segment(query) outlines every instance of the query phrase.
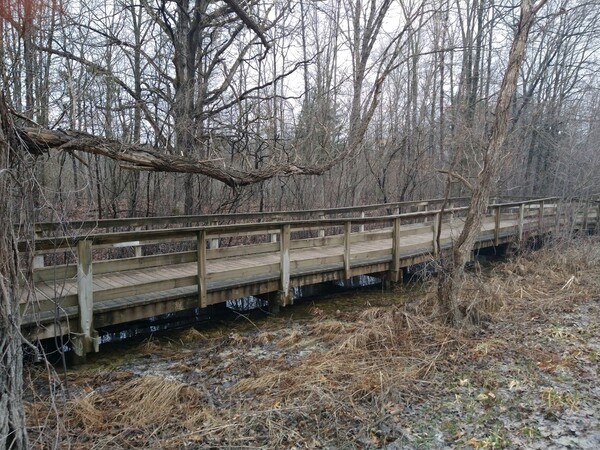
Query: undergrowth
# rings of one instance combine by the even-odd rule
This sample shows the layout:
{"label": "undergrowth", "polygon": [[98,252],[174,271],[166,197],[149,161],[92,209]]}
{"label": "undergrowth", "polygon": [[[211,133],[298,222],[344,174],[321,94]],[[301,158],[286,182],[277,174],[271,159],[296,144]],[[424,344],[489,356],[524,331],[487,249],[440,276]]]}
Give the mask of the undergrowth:
{"label": "undergrowth", "polygon": [[[212,337],[191,328],[170,341],[150,341],[139,347],[135,361],[104,368],[70,370],[67,390],[50,401],[43,388],[47,375],[29,367],[31,381],[28,414],[33,444],[39,448],[302,448],[436,448],[443,444],[465,448],[510,448],[542,437],[539,425],[523,422],[513,395],[529,394],[535,407],[554,414],[579,408],[586,400],[577,393],[537,384],[548,374],[570,377],[582,358],[597,365],[597,351],[583,346],[560,355],[550,350],[557,345],[569,346],[599,332],[594,322],[574,327],[560,323],[560,316],[574,311],[580,304],[598,299],[600,291],[600,243],[592,238],[560,242],[540,250],[520,254],[487,270],[474,270],[463,288],[463,302],[486,315],[483,326],[456,330],[431,321],[434,287],[432,283],[423,297],[410,302],[409,306],[398,303],[325,314],[316,307],[311,321],[288,322],[267,319],[251,329]],[[504,414],[519,425],[512,427],[498,419]],[[504,368],[508,357],[515,367]]]}

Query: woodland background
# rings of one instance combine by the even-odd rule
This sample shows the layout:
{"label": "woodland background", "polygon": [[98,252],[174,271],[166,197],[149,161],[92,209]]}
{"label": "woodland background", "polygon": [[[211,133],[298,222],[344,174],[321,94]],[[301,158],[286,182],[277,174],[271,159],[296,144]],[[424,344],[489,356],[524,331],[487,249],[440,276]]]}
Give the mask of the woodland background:
{"label": "woodland background", "polygon": [[[337,162],[325,175],[280,177],[233,189],[204,175],[145,172],[124,169],[110,159],[76,151],[48,153],[36,164],[38,189],[37,220],[314,208],[437,197],[443,195],[449,170],[468,180],[477,176],[511,42],[519,15],[519,2],[508,0],[350,0],[242,2],[242,6],[261,28],[260,35],[246,27],[225,3],[203,0],[36,0],[1,0],[0,5],[0,75],[14,112],[43,128],[82,131],[124,143],[149,144],[167,152],[246,171],[267,170],[285,161],[311,167]],[[596,1],[550,0],[532,28],[514,102],[507,146],[509,150],[495,193],[516,196],[543,195],[584,196],[593,193],[600,177],[600,158],[596,145],[600,136],[598,76],[600,7]],[[451,195],[467,194],[463,183],[455,181]]]}

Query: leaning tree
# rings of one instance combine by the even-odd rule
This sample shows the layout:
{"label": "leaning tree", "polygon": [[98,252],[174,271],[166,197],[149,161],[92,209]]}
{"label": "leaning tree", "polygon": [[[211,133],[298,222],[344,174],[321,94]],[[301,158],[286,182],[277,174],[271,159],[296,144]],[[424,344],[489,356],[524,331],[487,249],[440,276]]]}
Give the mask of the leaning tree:
{"label": "leaning tree", "polygon": [[[316,164],[307,164],[287,158],[278,159],[260,169],[242,170],[209,160],[197,160],[190,151],[168,152],[163,148],[129,144],[76,131],[53,130],[36,125],[27,115],[9,109],[5,96],[0,97],[0,217],[4,226],[0,228],[0,416],[0,450],[8,448],[18,450],[28,448],[24,410],[22,373],[23,365],[22,346],[25,342],[20,332],[20,303],[28,293],[21,291],[31,287],[31,251],[20,254],[16,248],[19,240],[31,243],[33,218],[29,212],[35,202],[29,200],[33,192],[34,178],[31,162],[35,160],[35,155],[52,150],[67,152],[79,151],[103,156],[116,160],[126,169],[202,174],[232,187],[257,183],[276,176],[305,175],[319,175],[330,169],[359,149],[378,104],[386,79],[399,63],[406,37],[414,32],[413,23],[424,15],[429,16],[421,1],[406,18],[406,22],[379,52],[372,67],[368,63],[372,58],[392,0],[370,0],[364,19],[365,27],[357,26],[351,39],[356,72],[353,77],[350,107],[350,132],[343,150]],[[240,21],[256,33],[265,48],[269,45],[260,27],[235,0],[224,0],[230,9],[223,12],[235,14]],[[6,74],[1,72],[4,67],[0,58],[0,92],[8,91]],[[73,55],[37,46],[37,51],[46,51],[62,58],[73,58]],[[0,26],[7,24],[19,28],[18,24],[12,23],[10,15],[2,14],[0,18]],[[101,67],[79,61],[95,73],[105,74]],[[179,8],[189,5],[197,13],[192,7],[193,2],[179,0],[175,2]],[[12,4],[10,0],[0,0],[0,12],[4,12],[3,7]],[[29,4],[46,0],[17,0]],[[355,21],[359,25],[363,19],[358,12]],[[119,84],[126,92],[130,92],[125,84]],[[0,32],[0,56],[3,44]],[[12,120],[19,117],[18,127]],[[181,14],[191,13],[184,8]]]}
{"label": "leaning tree", "polygon": [[[25,237],[31,236],[31,207],[32,179],[30,175],[31,159],[28,152],[24,150],[22,141],[14,126],[6,104],[4,96],[0,94],[0,221],[0,300],[0,449],[27,449],[27,437],[22,399],[23,393],[23,382],[22,371],[23,367],[22,346],[24,342],[20,327],[20,302],[23,296],[23,288],[19,280],[21,271],[30,267],[29,260],[23,261],[17,249],[18,235]],[[10,224],[18,225],[13,228]]]}
{"label": "leaning tree", "polygon": [[438,287],[438,308],[443,321],[454,326],[462,326],[465,322],[465,312],[459,305],[466,264],[473,248],[487,210],[494,181],[499,175],[506,153],[504,143],[507,137],[513,99],[515,95],[520,71],[525,55],[529,33],[538,12],[548,0],[539,0],[535,4],[530,0],[522,0],[519,20],[508,58],[508,62],[498,94],[494,118],[484,151],[480,171],[474,183],[467,182],[465,177],[449,171],[450,176],[463,181],[471,191],[471,197],[463,229],[454,243],[449,256],[443,260],[443,269],[440,275]]}

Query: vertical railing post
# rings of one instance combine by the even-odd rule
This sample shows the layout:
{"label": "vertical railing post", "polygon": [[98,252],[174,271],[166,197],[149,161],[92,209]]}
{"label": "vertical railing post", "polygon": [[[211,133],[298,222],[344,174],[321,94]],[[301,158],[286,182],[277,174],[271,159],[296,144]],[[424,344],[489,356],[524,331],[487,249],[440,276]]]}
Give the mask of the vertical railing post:
{"label": "vertical railing post", "polygon": [[[274,233],[270,233],[270,242],[273,243],[277,243],[278,241],[278,232],[272,232]],[[278,216],[273,216],[271,220],[269,221],[279,221],[281,218]]]}
{"label": "vertical railing post", "polygon": [[290,224],[283,224],[280,228],[280,298],[279,302],[282,306],[286,306],[291,303],[290,294],[290,248],[291,226]]}
{"label": "vertical railing post", "polygon": [[[318,235],[320,238],[325,237],[325,229],[323,228],[324,229],[319,229]],[[325,214],[319,214],[318,218],[321,219],[319,220],[325,219]]]}
{"label": "vertical railing post", "polygon": [[501,212],[501,208],[497,206],[493,208],[495,208],[495,218],[494,223],[495,221],[494,236],[494,245],[497,246],[499,245],[500,235],[500,226]]}
{"label": "vertical railing post", "polygon": [[584,204],[584,210],[583,225],[582,227],[584,234],[587,233],[588,220],[589,208],[589,202],[587,199]]}
{"label": "vertical railing post", "polygon": [[[33,268],[43,268],[45,264],[44,255],[34,255],[33,260]],[[42,238],[43,234],[41,230],[36,226],[35,233],[35,238]]]}
{"label": "vertical railing post", "polygon": [[344,225],[344,267],[345,279],[349,279],[351,276],[351,267],[350,263],[351,251],[351,222],[347,221]]}
{"label": "vertical railing post", "polygon": [[98,336],[93,326],[93,280],[92,257],[92,241],[84,239],[77,243],[77,254],[78,258],[77,267],[77,286],[78,308],[78,320],[79,334],[73,337],[73,348],[77,356],[83,357],[93,350],[98,352],[99,346]]}
{"label": "vertical railing post", "polygon": [[543,234],[544,211],[544,201],[542,200],[539,205],[538,222],[538,233],[539,235]]}
{"label": "vertical railing post", "polygon": [[400,240],[401,222],[399,217],[394,218],[393,226],[392,249],[392,255],[391,272],[390,277],[392,282],[397,283],[400,279],[400,274],[401,270],[400,265]]}
{"label": "vertical railing post", "polygon": [[[218,249],[219,247],[219,238],[214,238],[209,240],[209,249]],[[210,225],[213,226],[214,226],[218,225],[218,221],[211,221]]]}
{"label": "vertical railing post", "polygon": [[518,242],[522,242],[523,238],[524,220],[524,213],[525,205],[521,204],[519,208],[518,229]]}
{"label": "vertical railing post", "polygon": [[[142,247],[143,246],[139,245],[139,240],[137,245],[134,247],[135,257],[140,258],[138,257],[142,257]],[[136,231],[140,231],[144,228],[140,226],[138,226],[133,229]]]}
{"label": "vertical railing post", "polygon": [[[429,204],[426,202],[422,203],[420,203],[416,205],[416,212],[427,212],[428,208],[427,205]],[[429,218],[428,216],[424,216],[423,219],[423,224],[425,224],[428,222]]]}
{"label": "vertical railing post", "polygon": [[[358,228],[358,232],[360,233],[364,233],[365,229],[365,227],[364,223],[361,223]],[[365,213],[363,210],[360,215],[360,218],[365,218]]]}
{"label": "vertical railing post", "polygon": [[438,235],[440,234],[441,226],[441,213],[437,212],[434,217],[432,229],[433,233],[433,252],[434,256],[438,256],[440,251],[438,239]]}
{"label": "vertical railing post", "polygon": [[560,232],[561,219],[560,217],[562,209],[561,200],[557,199],[555,203],[555,235],[558,236]]}
{"label": "vertical railing post", "polygon": [[570,202],[571,212],[570,216],[569,231],[569,236],[572,236],[576,225],[576,217],[577,211],[576,204],[575,200],[572,199]]}
{"label": "vertical railing post", "polygon": [[595,228],[595,232],[596,234],[600,234],[600,228],[599,230],[600,222],[600,201],[597,201],[596,217]]}
{"label": "vertical railing post", "polygon": [[198,289],[198,300],[200,308],[204,308],[208,306],[207,299],[207,242],[207,233],[205,229],[203,229],[197,232],[197,267]]}

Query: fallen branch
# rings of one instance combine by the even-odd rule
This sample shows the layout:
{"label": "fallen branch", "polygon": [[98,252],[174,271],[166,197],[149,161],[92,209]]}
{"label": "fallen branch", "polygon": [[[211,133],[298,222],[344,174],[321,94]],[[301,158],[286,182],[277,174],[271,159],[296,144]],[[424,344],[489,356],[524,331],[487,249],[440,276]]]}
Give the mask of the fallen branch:
{"label": "fallen branch", "polygon": [[105,156],[121,162],[121,166],[125,169],[201,174],[220,181],[231,187],[248,185],[260,182],[275,177],[297,175],[319,175],[329,170],[338,162],[346,156],[347,152],[340,154],[324,163],[311,166],[298,165],[292,162],[284,162],[272,163],[261,169],[250,171],[240,170],[220,164],[216,164],[216,160],[197,160],[183,156],[164,153],[155,147],[122,143],[118,141],[102,138],[81,132],[25,127],[17,130],[26,147],[31,153],[40,154],[52,149],[71,152],[78,151]]}

